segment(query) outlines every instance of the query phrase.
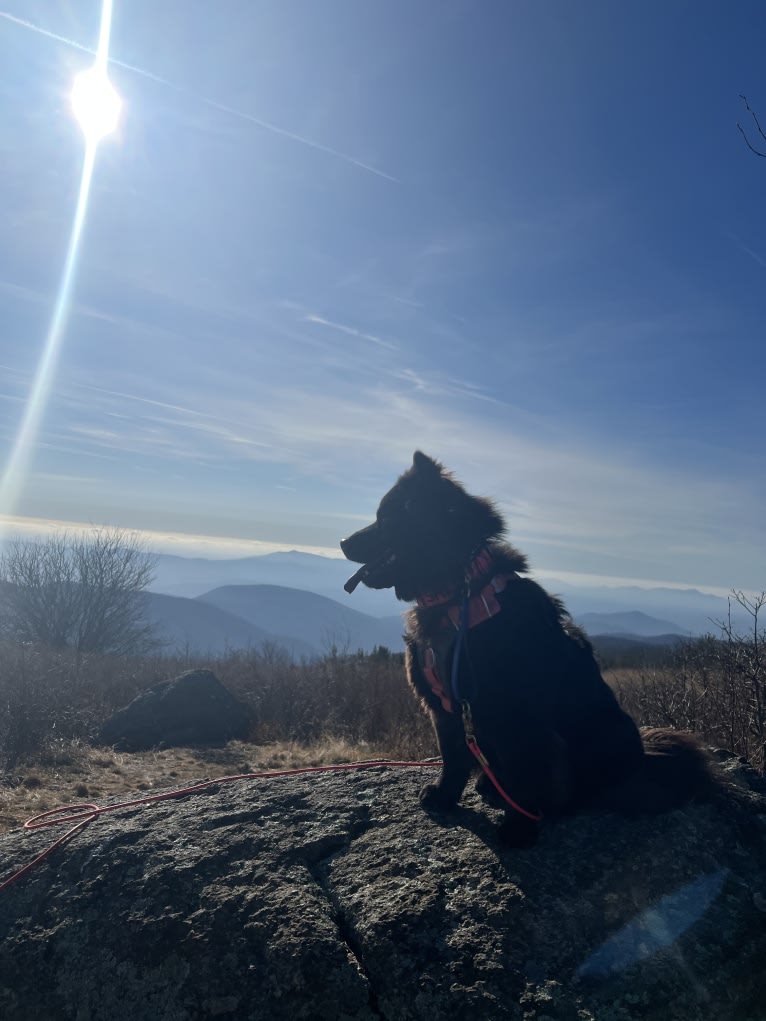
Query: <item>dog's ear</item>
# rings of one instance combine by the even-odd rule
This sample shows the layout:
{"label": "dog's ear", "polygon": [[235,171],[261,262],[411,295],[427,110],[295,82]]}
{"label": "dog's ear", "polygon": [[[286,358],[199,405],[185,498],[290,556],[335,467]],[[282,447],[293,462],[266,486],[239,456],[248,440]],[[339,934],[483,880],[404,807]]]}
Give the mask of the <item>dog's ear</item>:
{"label": "dog's ear", "polygon": [[442,465],[437,462],[420,451],[416,450],[413,456],[413,469],[418,472],[425,474],[437,475],[441,475],[442,471]]}

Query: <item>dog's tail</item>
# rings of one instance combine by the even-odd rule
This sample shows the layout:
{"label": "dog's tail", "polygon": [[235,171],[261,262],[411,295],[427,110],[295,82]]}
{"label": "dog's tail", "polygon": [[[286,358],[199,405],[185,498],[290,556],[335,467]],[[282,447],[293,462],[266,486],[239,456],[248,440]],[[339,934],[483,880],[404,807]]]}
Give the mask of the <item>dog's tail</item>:
{"label": "dog's tail", "polygon": [[650,805],[646,810],[663,811],[678,807],[691,801],[709,801],[721,790],[721,782],[715,773],[712,757],[691,733],[662,728],[642,728],[640,732],[644,746],[644,757],[642,765],[643,783],[649,797]]}
{"label": "dog's tail", "polygon": [[691,733],[662,728],[642,728],[640,732],[644,748],[644,754],[635,770],[621,783],[605,791],[598,799],[598,807],[626,814],[656,814],[672,810],[694,801],[711,801],[721,792],[722,781],[716,774],[712,758]]}

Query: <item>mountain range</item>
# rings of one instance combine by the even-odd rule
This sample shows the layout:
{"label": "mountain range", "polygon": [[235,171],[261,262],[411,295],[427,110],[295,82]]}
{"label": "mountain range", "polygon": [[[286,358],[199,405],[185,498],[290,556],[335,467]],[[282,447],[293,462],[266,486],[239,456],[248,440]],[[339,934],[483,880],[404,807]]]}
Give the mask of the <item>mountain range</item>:
{"label": "mountain range", "polygon": [[[355,567],[346,560],[295,551],[289,551],[235,559],[218,559],[192,558],[163,554],[158,556],[152,590],[166,594],[194,598],[217,588],[233,585],[274,585],[307,591],[338,601],[350,599],[343,590],[344,583],[354,573]],[[404,608],[389,590],[377,591],[360,587],[354,592],[352,609],[375,616],[397,615]]]}
{"label": "mountain range", "polygon": [[231,650],[277,645],[284,649],[295,659],[309,659],[329,653],[333,649],[343,652],[370,651],[381,645],[396,651],[403,649],[402,637],[404,628],[401,616],[374,617],[344,606],[324,596],[308,591],[273,585],[232,585],[216,588],[192,599],[153,592],[146,593],[146,616],[154,624],[157,637],[166,653],[190,653],[219,655]]}
{"label": "mountain range", "polygon": [[687,636],[686,632],[673,622],[651,616],[641,611],[619,611],[606,613],[587,612],[579,614],[576,619],[578,624],[590,635],[608,635],[637,638],[651,638],[664,635]]}
{"label": "mountain range", "polygon": [[[380,644],[396,651],[402,650],[403,605],[389,592],[359,588],[350,598],[343,592],[343,584],[354,568],[344,560],[293,551],[231,560],[212,560],[165,555],[158,556],[152,591],[147,595],[149,613],[168,652],[220,653],[230,649],[276,644],[286,649],[295,658],[320,656],[335,648],[342,651],[369,651]],[[689,635],[718,631],[710,621],[727,618],[727,600],[690,589],[621,587],[578,587],[555,581],[544,586],[563,597],[572,615],[591,637],[609,636],[611,640],[641,641],[656,645],[667,644]],[[344,602],[353,598],[353,607]]]}

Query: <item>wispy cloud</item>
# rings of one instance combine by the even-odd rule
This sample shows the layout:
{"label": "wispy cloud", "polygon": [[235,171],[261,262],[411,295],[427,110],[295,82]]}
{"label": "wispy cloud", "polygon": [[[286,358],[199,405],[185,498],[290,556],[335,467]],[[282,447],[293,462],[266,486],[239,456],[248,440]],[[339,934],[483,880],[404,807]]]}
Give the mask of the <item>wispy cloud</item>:
{"label": "wispy cloud", "polygon": [[[127,529],[145,543],[147,549],[156,552],[221,559],[255,556],[279,552],[297,551],[341,559],[342,555],[338,547],[332,547],[242,539],[222,536],[144,529]],[[89,522],[0,515],[0,533],[7,537],[42,539],[57,531],[89,533],[102,526]]]}
{"label": "wispy cloud", "polygon": [[766,269],[766,259],[761,256],[749,247],[747,245],[741,244],[740,246],[742,250],[754,260],[761,268]]}
{"label": "wispy cloud", "polygon": [[208,419],[214,416],[199,410],[168,402],[158,400],[135,394],[129,394],[124,392],[82,383],[73,383],[72,385],[75,389],[127,401],[180,413],[187,416]]}
{"label": "wispy cloud", "polygon": [[[510,510],[514,530],[543,544],[555,542],[604,549],[605,543],[657,539],[665,549],[706,546],[693,538],[695,530],[704,535],[706,522],[727,517],[736,499],[715,481],[677,468],[671,472],[640,464],[635,457],[627,462],[607,447],[585,446],[551,427],[542,439],[534,438],[535,422],[509,405],[498,405],[497,422],[476,419],[469,407],[476,393],[470,388],[452,391],[411,370],[397,373],[408,390],[381,383],[360,389],[357,399],[296,385],[260,391],[255,402],[233,392],[226,400],[208,397],[202,410],[105,388],[75,388],[104,397],[102,409],[119,415],[121,406],[146,409],[103,424],[74,421],[68,432],[108,449],[119,447],[154,458],[198,459],[209,463],[229,456],[267,463],[292,464],[298,471],[340,482],[370,478],[373,494],[380,495],[378,479],[390,470],[393,478],[408,462],[414,448],[420,446],[458,468],[467,466],[470,486],[502,500]],[[654,514],[657,492],[663,492],[663,517]],[[345,446],[346,456],[339,461],[336,450]],[[349,435],[355,436],[352,448],[346,443]]]}
{"label": "wispy cloud", "polygon": [[[737,517],[736,506],[751,507],[755,494],[742,482],[725,491],[717,481],[678,466],[665,470],[641,462],[635,454],[627,461],[620,451],[585,443],[561,431],[541,441],[529,433],[527,423],[507,409],[498,422],[480,421],[464,406],[381,386],[361,392],[357,401],[299,390],[273,393],[273,403],[253,410],[253,425],[269,423],[275,445],[302,470],[334,484],[351,486],[356,503],[367,493],[370,510],[419,447],[447,461],[475,492],[493,496],[508,510],[512,536],[523,536],[540,547],[535,557],[540,564],[559,562],[564,570],[587,558],[602,573],[609,562],[631,577],[641,576],[640,564],[648,577],[667,575],[666,563],[679,564],[671,549],[682,545],[723,551],[719,537],[738,529],[741,542],[739,553],[727,542],[732,577],[721,577],[722,587],[738,580],[754,537],[745,512]],[[690,554],[685,559],[695,584],[717,557],[700,558]],[[546,557],[545,545],[554,542],[566,556]],[[663,514],[657,514],[657,494],[662,493]],[[347,451],[341,460],[336,456],[339,446]]]}
{"label": "wispy cloud", "polygon": [[[41,449],[71,457],[74,476],[85,455],[113,463],[119,474],[110,486],[113,501],[136,487],[136,471],[155,471],[167,481],[172,473],[187,473],[184,485],[208,487],[223,478],[237,505],[276,506],[274,491],[282,483],[292,488],[290,513],[304,521],[307,540],[317,537],[315,501],[309,496],[316,485],[340,493],[330,517],[339,536],[346,528],[342,519],[365,520],[418,447],[444,460],[472,491],[498,499],[508,519],[511,538],[532,555],[532,565],[557,577],[584,573],[581,564],[601,578],[676,584],[688,566],[687,583],[726,590],[731,584],[754,588],[752,556],[756,524],[749,516],[758,482],[732,481],[724,488],[701,469],[678,465],[663,469],[599,442],[508,404],[489,403],[487,415],[477,416],[473,402],[483,396],[475,385],[414,370],[394,369],[358,387],[354,393],[302,380],[258,387],[256,395],[234,373],[225,388],[207,392],[175,390],[177,399],[167,400],[89,384],[60,384],[55,399],[60,407],[42,438]],[[67,490],[88,507],[102,486],[50,481],[51,473],[65,473],[52,462],[35,476],[36,491],[61,495]],[[242,469],[245,464],[269,466],[271,496],[258,485],[259,470]],[[322,537],[334,526],[323,524]],[[139,499],[151,499],[147,489]]]}
{"label": "wispy cloud", "polygon": [[723,231],[723,236],[725,237],[763,269],[766,269],[766,258],[760,254],[742,240],[738,234],[731,230],[727,229]]}
{"label": "wispy cloud", "polygon": [[303,321],[321,325],[359,339],[372,343],[391,351],[396,351],[399,346],[378,336],[368,333],[347,325],[332,321],[314,313],[309,313],[303,316]]}

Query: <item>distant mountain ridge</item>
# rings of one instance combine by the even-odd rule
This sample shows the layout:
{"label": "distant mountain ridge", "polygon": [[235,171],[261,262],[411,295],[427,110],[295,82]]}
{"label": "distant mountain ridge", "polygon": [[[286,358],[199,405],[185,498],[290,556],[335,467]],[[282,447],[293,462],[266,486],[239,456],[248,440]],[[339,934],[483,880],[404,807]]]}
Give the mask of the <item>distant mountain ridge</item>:
{"label": "distant mountain ridge", "polygon": [[[218,656],[235,649],[262,648],[267,644],[281,646],[295,659],[320,657],[334,647],[342,652],[371,651],[378,645],[400,652],[404,627],[402,612],[406,607],[388,590],[378,592],[360,587],[351,598],[342,589],[354,566],[343,560],[294,551],[232,560],[209,560],[160,555],[151,591],[144,593],[149,621],[154,623],[164,652],[171,655],[190,653]],[[667,646],[694,634],[718,633],[710,618],[725,620],[729,608],[726,600],[692,590],[588,587],[544,579],[546,589],[562,596],[574,619],[603,647],[616,652],[618,644],[637,643],[647,646]],[[240,581],[252,577],[288,579],[292,584]],[[649,613],[655,605],[672,608],[668,613]],[[738,621],[734,620],[746,634],[748,621]],[[214,584],[223,577],[225,584]]]}
{"label": "distant mountain ridge", "polygon": [[400,616],[383,618],[372,617],[314,593],[284,586],[224,586],[193,599],[153,592],[145,593],[147,619],[154,624],[157,637],[165,654],[221,655],[236,649],[262,648],[267,645],[276,645],[288,652],[293,659],[312,659],[325,655],[333,648],[343,652],[370,651],[381,644],[394,651],[403,650],[403,622]]}
{"label": "distant mountain ridge", "polygon": [[[166,651],[220,654],[239,648],[258,648],[268,644],[279,645],[295,659],[321,657],[334,648],[342,652],[371,651],[379,645],[401,652],[404,625],[401,615],[377,618],[346,607],[337,601],[307,591],[272,585],[232,585],[219,587],[192,599],[153,593],[147,595],[150,617],[155,621]],[[627,613],[583,614],[577,620],[598,647],[615,651],[619,648],[646,645],[658,647],[672,646],[688,635],[671,622],[635,611]]]}
{"label": "distant mountain ridge", "polygon": [[390,590],[377,591],[360,587],[353,595],[353,601],[343,590],[344,582],[354,573],[355,567],[344,559],[327,557],[295,551],[289,551],[235,559],[219,559],[189,558],[164,554],[158,556],[152,591],[194,599],[214,589],[232,585],[274,585],[312,592],[340,602],[348,600],[349,608],[375,616],[391,616],[405,609]]}
{"label": "distant mountain ridge", "polygon": [[[544,583],[546,588],[561,595],[574,616],[581,616],[585,613],[630,612],[639,611],[661,619],[671,620],[686,634],[718,633],[715,622],[727,618],[729,606],[726,598],[705,593],[689,588],[622,586],[575,586],[571,582],[545,579]],[[733,617],[746,627],[747,622],[734,606]]]}
{"label": "distant mountain ridge", "polygon": [[332,648],[353,652],[359,649],[370,651],[379,644],[395,651],[402,651],[404,626],[401,617],[374,618],[319,594],[277,585],[232,585],[215,589],[198,597],[195,601],[210,604],[268,631],[287,635],[307,643],[319,653],[327,653]]}
{"label": "distant mountain ridge", "polygon": [[672,634],[682,636],[689,634],[672,622],[653,617],[641,611],[630,611],[628,612],[596,613],[584,613],[577,617],[577,623],[590,635],[608,635],[646,638]]}
{"label": "distant mountain ridge", "polygon": [[[395,617],[405,609],[390,590],[376,591],[360,586],[350,598],[342,591],[344,583],[355,567],[343,559],[290,551],[229,560],[214,560],[164,555],[158,557],[156,575],[152,591],[195,599],[214,590],[235,585],[270,585],[320,595],[350,610],[375,618]],[[562,597],[569,611],[592,635],[607,626],[606,634],[614,634],[613,615],[626,615],[628,619],[619,628],[618,633],[644,637],[666,633],[683,635],[718,634],[715,621],[726,619],[729,607],[726,599],[689,588],[587,585],[574,585],[570,580],[547,578],[539,579],[547,590]],[[747,629],[748,621],[733,607],[734,623]],[[655,619],[648,633],[641,615]],[[595,614],[606,619],[600,622],[587,616]]]}
{"label": "distant mountain ridge", "polygon": [[200,603],[196,600],[150,592],[145,594],[147,618],[154,624],[156,636],[164,654],[179,654],[222,655],[236,649],[255,649],[277,644],[295,659],[316,657],[318,651],[298,636],[275,633],[213,605]]}

